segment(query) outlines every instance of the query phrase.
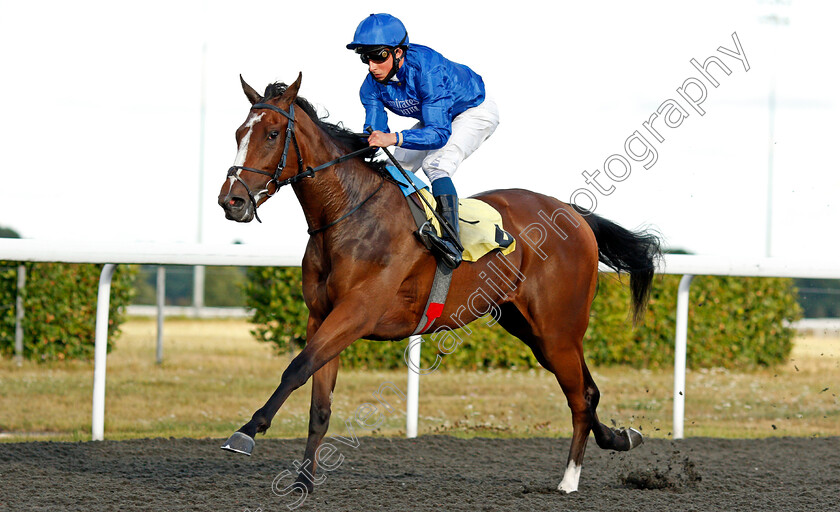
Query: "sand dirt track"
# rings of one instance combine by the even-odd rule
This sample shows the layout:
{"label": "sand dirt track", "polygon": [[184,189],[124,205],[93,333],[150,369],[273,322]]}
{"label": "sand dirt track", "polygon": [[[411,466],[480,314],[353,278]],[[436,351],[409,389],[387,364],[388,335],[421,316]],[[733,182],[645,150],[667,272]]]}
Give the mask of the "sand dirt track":
{"label": "sand dirt track", "polygon": [[[423,436],[415,440],[361,437],[357,448],[334,442],[345,459],[297,510],[431,510],[435,511],[490,510],[684,511],[689,510],[840,510],[840,438],[779,438],[759,440],[688,439],[683,441],[651,440],[631,453],[602,452],[591,438],[578,492],[567,496],[556,491],[569,445],[569,439],[460,439],[444,436]],[[272,494],[272,480],[302,457],[304,440],[275,440],[259,437],[252,458],[220,451],[221,440],[166,439],[72,443],[37,442],[0,445],[0,510],[145,510],[285,511],[294,502],[293,495],[282,497]],[[282,480],[280,489],[291,483],[291,478]]]}

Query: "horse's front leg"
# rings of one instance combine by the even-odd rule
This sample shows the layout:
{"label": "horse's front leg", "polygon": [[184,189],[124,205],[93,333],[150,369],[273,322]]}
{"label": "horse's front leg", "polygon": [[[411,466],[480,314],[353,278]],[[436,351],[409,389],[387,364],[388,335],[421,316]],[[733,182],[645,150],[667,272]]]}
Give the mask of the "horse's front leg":
{"label": "horse's front leg", "polygon": [[312,378],[312,391],[308,437],[303,462],[306,472],[300,472],[296,481],[306,486],[309,493],[313,491],[315,483],[313,479],[320,462],[317,457],[317,451],[324,437],[328,430],[331,413],[332,394],[334,389],[339,365],[340,357],[336,356],[317,371]]}
{"label": "horse's front leg", "polygon": [[[317,457],[317,451],[328,429],[331,413],[332,396],[340,363],[340,356],[336,356],[312,375],[312,389],[308,438],[303,460],[306,471],[300,471],[297,482],[305,486],[310,494],[314,488],[314,476],[319,465],[319,461]],[[310,315],[307,327],[307,338],[311,340],[321,323]]]}
{"label": "horse's front leg", "polygon": [[369,304],[362,310],[360,305],[365,303],[361,297],[343,301],[335,306],[311,338],[307,340],[307,346],[293,360],[282,375],[280,384],[262,408],[256,411],[249,422],[244,425],[223,444],[222,448],[231,451],[248,454],[252,452],[256,433],[266,431],[270,426],[272,420],[291,392],[303,385],[313,374],[335,358],[342,351],[356,340],[370,332],[375,322],[373,315],[364,313],[377,310]]}

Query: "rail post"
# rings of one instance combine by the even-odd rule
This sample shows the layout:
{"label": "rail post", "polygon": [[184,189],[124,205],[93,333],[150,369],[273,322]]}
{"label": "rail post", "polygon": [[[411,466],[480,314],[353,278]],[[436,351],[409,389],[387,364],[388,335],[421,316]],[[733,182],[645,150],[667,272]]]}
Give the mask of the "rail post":
{"label": "rail post", "polygon": [[92,416],[92,441],[100,441],[104,439],[105,386],[108,334],[110,292],[112,278],[116,264],[105,264],[102,269],[99,282],[96,314],[95,337],[95,353]]}
{"label": "rail post", "polygon": [[680,439],[684,437],[685,384],[686,366],[687,332],[689,297],[690,285],[695,275],[683,275],[680,281],[678,289],[675,342],[674,389],[673,412],[673,439]]}
{"label": "rail post", "polygon": [[23,358],[23,335],[24,305],[23,296],[25,288],[26,278],[26,265],[20,264],[17,270],[17,289],[16,300],[15,323],[15,361],[18,366],[22,366]]}
{"label": "rail post", "polygon": [[418,369],[420,368],[421,340],[421,336],[418,335],[409,337],[409,359],[407,379],[406,418],[406,438],[417,438],[419,403],[419,385],[420,375]]}
{"label": "rail post", "polygon": [[163,330],[165,299],[165,283],[166,271],[164,266],[161,265],[157,267],[156,282],[157,321],[156,364],[162,364],[163,358]]}

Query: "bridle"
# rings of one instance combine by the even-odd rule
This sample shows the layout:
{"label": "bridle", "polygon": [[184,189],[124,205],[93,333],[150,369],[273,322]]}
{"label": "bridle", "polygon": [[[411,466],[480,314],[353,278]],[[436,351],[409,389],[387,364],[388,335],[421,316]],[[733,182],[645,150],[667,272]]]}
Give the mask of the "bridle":
{"label": "bridle", "polygon": [[[283,186],[290,185],[314,176],[316,172],[357,157],[377,151],[375,147],[366,147],[341,156],[314,168],[307,166],[305,172],[303,161],[295,133],[295,120],[294,101],[289,106],[288,112],[276,106],[266,103],[257,103],[252,105],[251,109],[267,109],[281,114],[287,118],[288,122],[282,155],[273,173],[259,169],[243,166],[231,166],[227,174],[228,178],[233,178],[244,187],[253,206],[256,220],[261,223],[257,213],[257,199],[240,175],[243,170],[270,177],[263,190],[258,191],[257,197],[264,193],[270,198]],[[285,168],[290,142],[294,145],[298,160],[298,173],[288,179],[279,180]],[[336,220],[322,227],[307,230],[310,235],[325,230],[341,221],[356,211],[379,191],[384,183],[384,178],[378,188],[359,204]],[[274,184],[274,191],[269,191],[268,184]]]}

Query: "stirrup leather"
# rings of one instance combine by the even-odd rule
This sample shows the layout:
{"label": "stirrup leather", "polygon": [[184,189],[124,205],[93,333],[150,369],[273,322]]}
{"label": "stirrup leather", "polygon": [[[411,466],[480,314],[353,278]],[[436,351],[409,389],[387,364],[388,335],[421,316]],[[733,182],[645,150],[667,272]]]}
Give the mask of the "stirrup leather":
{"label": "stirrup leather", "polygon": [[442,217],[452,230],[451,235],[448,230],[444,229],[442,239],[451,257],[451,261],[455,269],[461,263],[463,247],[459,239],[459,217],[458,213],[459,209],[458,197],[453,194],[444,194],[436,197]]}
{"label": "stirrup leather", "polygon": [[462,259],[460,250],[448,240],[439,237],[431,223],[427,221],[414,233],[421,242],[428,249],[448,268],[453,269],[458,267]]}

